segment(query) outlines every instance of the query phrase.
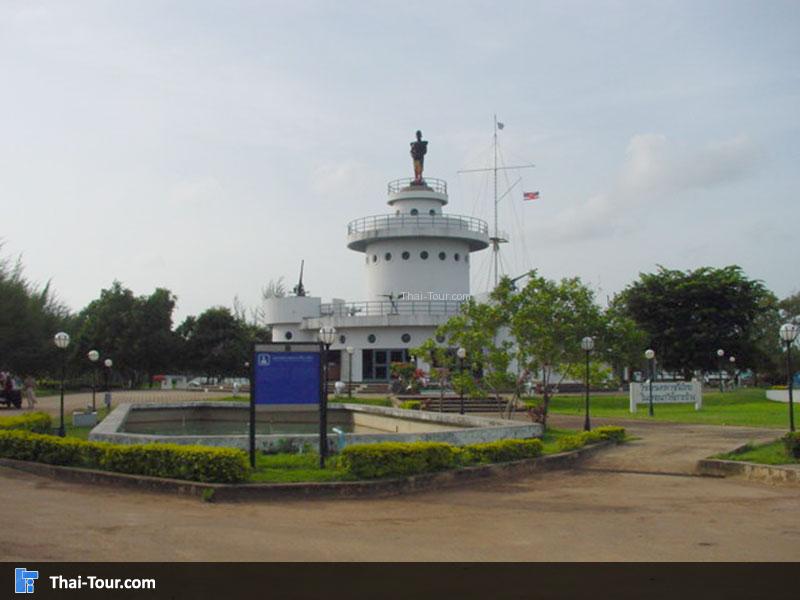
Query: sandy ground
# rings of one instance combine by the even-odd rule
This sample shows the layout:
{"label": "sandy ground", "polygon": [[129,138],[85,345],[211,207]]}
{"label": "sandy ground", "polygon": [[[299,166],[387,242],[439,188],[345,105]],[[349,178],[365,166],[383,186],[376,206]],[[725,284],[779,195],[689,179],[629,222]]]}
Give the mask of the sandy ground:
{"label": "sandy ground", "polygon": [[[580,471],[545,473],[509,482],[493,482],[471,487],[374,500],[298,500],[262,503],[208,504],[195,499],[59,482],[0,467],[0,560],[163,561],[192,560],[321,560],[418,561],[567,560],[611,561],[800,560],[800,488],[735,480],[692,477],[695,460],[746,442],[773,439],[776,431],[657,423],[625,422],[627,428],[642,439],[609,450],[586,462]],[[563,417],[555,419],[557,426],[579,426],[579,420]]]}

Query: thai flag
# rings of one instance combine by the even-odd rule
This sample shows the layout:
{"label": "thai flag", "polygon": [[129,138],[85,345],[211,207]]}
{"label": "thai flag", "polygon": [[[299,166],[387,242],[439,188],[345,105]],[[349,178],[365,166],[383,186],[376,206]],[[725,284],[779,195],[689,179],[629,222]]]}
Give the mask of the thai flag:
{"label": "thai flag", "polygon": [[539,199],[539,193],[538,191],[536,192],[524,192],[523,197],[524,200],[535,200]]}

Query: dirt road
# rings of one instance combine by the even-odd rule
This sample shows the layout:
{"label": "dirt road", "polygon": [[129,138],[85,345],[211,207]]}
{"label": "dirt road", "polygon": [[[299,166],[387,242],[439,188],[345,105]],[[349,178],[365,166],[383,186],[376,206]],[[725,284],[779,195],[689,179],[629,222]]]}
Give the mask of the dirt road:
{"label": "dirt road", "polygon": [[[628,422],[629,431],[643,439],[609,450],[586,463],[580,471],[542,474],[514,481],[377,500],[299,501],[234,504],[208,504],[192,499],[59,482],[0,468],[0,560],[135,560],[158,561],[195,560],[369,560],[373,561],[610,560],[800,560],[800,488],[772,486],[740,480],[692,477],[694,460],[751,440],[775,438],[775,432],[752,429]],[[556,425],[577,425],[569,419],[560,418]]]}

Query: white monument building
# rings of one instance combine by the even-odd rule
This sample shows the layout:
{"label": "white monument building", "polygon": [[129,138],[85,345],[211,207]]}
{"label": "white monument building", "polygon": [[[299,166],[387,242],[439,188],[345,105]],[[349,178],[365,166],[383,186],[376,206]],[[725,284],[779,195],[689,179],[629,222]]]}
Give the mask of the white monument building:
{"label": "white monument building", "polygon": [[[430,178],[422,179],[422,159],[415,156],[412,142],[412,155],[415,159],[416,178],[395,180],[388,184],[389,213],[356,219],[347,225],[347,248],[362,254],[369,296],[362,301],[348,302],[337,298],[324,304],[319,297],[305,296],[301,288],[299,295],[267,299],[264,305],[266,321],[272,328],[272,341],[317,341],[320,326],[336,327],[336,342],[330,347],[329,380],[348,380],[351,365],[353,382],[389,382],[391,362],[409,361],[409,351],[434,335],[436,327],[458,312],[460,304],[470,295],[470,254],[488,247],[491,239],[487,223],[477,218],[446,214],[444,208],[448,202],[446,181]],[[418,133],[416,144],[425,144]]]}

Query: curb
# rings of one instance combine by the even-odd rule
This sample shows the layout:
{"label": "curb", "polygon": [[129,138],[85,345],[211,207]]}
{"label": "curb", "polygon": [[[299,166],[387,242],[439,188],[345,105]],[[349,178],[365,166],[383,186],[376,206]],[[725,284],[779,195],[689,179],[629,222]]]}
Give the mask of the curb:
{"label": "curb", "polygon": [[774,465],[766,465],[748,462],[716,459],[703,459],[697,462],[697,472],[703,475],[719,477],[743,477],[750,480],[774,484],[800,484],[800,469],[796,469]]}
{"label": "curb", "polygon": [[543,456],[533,459],[483,465],[394,479],[332,482],[223,484],[194,482],[182,480],[125,474],[1,458],[0,466],[6,467],[62,481],[86,483],[97,485],[110,485],[143,491],[167,493],[197,497],[212,494],[213,502],[230,502],[260,500],[299,499],[378,498],[430,490],[443,489],[493,479],[511,479],[537,472],[566,469],[616,443],[612,441],[605,441],[573,451]]}

